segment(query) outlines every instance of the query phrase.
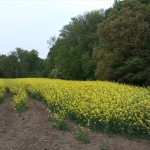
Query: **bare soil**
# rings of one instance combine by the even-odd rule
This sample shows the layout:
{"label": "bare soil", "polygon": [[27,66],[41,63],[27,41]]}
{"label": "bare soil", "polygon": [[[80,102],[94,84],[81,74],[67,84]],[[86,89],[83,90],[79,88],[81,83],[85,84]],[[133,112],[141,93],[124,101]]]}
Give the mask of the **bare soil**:
{"label": "bare soil", "polygon": [[0,150],[103,150],[141,150],[150,150],[150,143],[148,140],[136,139],[129,139],[116,135],[110,136],[106,134],[93,132],[94,131],[89,131],[90,143],[88,144],[84,144],[76,139],[75,136],[76,134],[74,128],[76,124],[70,121],[69,120],[69,125],[72,131],[66,132],[60,131],[52,127],[52,123],[48,121],[48,112],[45,110],[46,106],[41,102],[31,99],[29,101],[29,109],[20,116],[14,111],[11,100],[10,98],[6,98],[4,103],[0,104]]}

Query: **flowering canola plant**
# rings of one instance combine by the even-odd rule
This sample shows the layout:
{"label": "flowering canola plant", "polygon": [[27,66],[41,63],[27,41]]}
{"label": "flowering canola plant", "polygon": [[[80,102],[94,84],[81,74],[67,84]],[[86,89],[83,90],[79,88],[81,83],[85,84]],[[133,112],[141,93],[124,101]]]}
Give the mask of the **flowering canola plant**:
{"label": "flowering canola plant", "polygon": [[14,109],[19,113],[20,113],[26,110],[27,109],[28,101],[28,95],[26,91],[26,84],[25,84],[22,82],[18,82],[18,80],[14,79],[6,79],[5,81],[6,85],[10,92],[12,96],[12,101]]}
{"label": "flowering canola plant", "polygon": [[6,79],[7,86],[12,93],[19,93],[18,97],[14,98],[15,103],[19,103],[19,98],[26,99],[23,103],[27,103],[27,97],[23,98],[27,94],[39,100],[43,101],[47,104],[49,108],[56,112],[64,111],[69,117],[77,122],[85,125],[90,128],[116,133],[119,133],[131,135],[137,135],[150,136],[150,91],[146,88],[132,86],[115,83],[111,82],[101,81],[70,81],[49,79],[45,79],[39,78],[40,79],[31,78],[27,79]]}
{"label": "flowering canola plant", "polygon": [[0,79],[0,104],[4,99],[4,97],[6,93],[6,85],[4,81],[5,80]]}

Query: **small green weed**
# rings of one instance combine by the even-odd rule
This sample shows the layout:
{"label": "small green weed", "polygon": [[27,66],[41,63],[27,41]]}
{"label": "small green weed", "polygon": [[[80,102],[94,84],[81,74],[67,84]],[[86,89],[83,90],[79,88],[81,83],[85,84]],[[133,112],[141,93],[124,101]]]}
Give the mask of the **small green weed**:
{"label": "small green weed", "polygon": [[109,150],[107,145],[105,143],[101,143],[103,144],[100,144],[100,150]]}
{"label": "small green weed", "polygon": [[77,140],[82,141],[84,143],[89,143],[90,141],[90,140],[87,133],[86,133],[84,128],[83,127],[79,125],[78,129],[77,127],[76,136]]}
{"label": "small green weed", "polygon": [[0,98],[0,105],[4,100],[4,99],[1,95]]}
{"label": "small green weed", "polygon": [[60,111],[59,114],[57,113],[52,114],[50,110],[49,113],[50,111],[49,116],[49,121],[52,121],[53,125],[53,127],[59,130],[68,131],[69,129],[66,119],[67,118],[65,112],[64,111]]}

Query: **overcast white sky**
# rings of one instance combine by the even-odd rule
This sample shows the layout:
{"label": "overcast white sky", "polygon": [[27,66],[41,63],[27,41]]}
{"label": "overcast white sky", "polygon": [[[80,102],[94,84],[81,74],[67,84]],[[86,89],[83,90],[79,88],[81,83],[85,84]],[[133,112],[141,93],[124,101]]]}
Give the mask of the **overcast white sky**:
{"label": "overcast white sky", "polygon": [[103,8],[105,9],[111,7],[113,4],[114,0],[0,0],[0,54],[7,54],[11,51],[18,47],[28,50],[36,49],[39,53],[39,57],[46,58],[49,51],[47,41],[50,37],[54,35],[58,36],[60,31],[62,27],[70,22],[71,18],[80,15],[84,14],[84,12]]}

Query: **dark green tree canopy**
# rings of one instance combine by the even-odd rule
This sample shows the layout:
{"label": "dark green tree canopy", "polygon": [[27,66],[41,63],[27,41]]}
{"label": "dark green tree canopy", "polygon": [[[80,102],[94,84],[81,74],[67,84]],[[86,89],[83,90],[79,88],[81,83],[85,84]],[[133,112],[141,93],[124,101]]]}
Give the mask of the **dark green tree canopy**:
{"label": "dark green tree canopy", "polygon": [[[72,18],[69,24],[65,25],[60,32],[60,34],[52,48],[50,50],[48,57],[48,64],[49,76],[51,77],[55,77],[67,79],[88,79],[86,78],[93,79],[94,77],[95,66],[95,62],[92,58],[92,52],[94,47],[98,46],[98,38],[97,31],[99,24],[103,21],[104,17],[104,12],[103,10],[100,10],[96,11],[88,12],[83,15],[81,15],[77,17]],[[49,42],[52,43],[54,42]]]}
{"label": "dark green tree canopy", "polygon": [[96,71],[96,75],[99,79],[108,80],[115,80],[123,82],[138,84],[142,84],[145,80],[149,80],[148,77],[150,73],[150,16],[150,11],[149,6],[144,5],[136,0],[128,0],[122,1],[117,3],[117,6],[110,10],[108,16],[100,26],[99,29],[99,47],[94,55],[98,62]]}
{"label": "dark green tree canopy", "polygon": [[38,52],[35,50],[34,49],[30,51],[22,49],[23,48],[16,48],[16,50],[11,52],[10,53],[8,56],[4,55],[1,55],[0,58],[0,77],[10,78],[27,77],[38,77],[43,76],[42,73],[42,71],[44,68],[42,60],[38,56]]}
{"label": "dark green tree canopy", "polygon": [[146,5],[150,4],[150,0],[137,0],[143,4],[147,4]]}

